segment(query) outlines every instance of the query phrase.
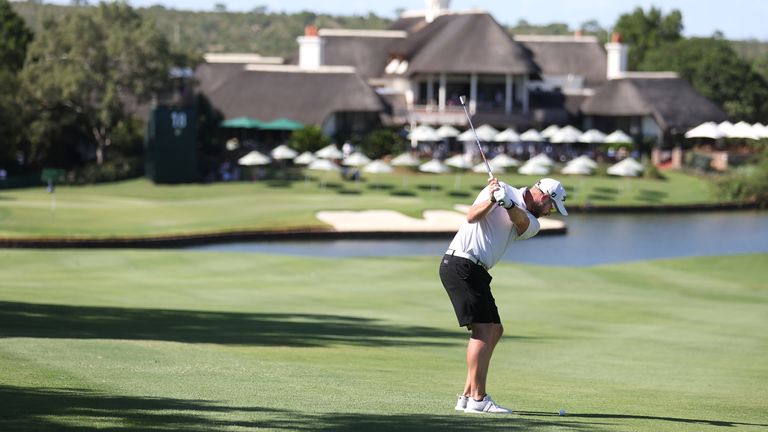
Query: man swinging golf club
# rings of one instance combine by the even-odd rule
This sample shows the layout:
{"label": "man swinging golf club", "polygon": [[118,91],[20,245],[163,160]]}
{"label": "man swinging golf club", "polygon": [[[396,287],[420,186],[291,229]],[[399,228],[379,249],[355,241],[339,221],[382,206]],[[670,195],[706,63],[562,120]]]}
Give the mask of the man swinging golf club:
{"label": "man swinging golf club", "polygon": [[511,411],[496,404],[486,392],[486,380],[492,353],[503,332],[501,321],[490,286],[492,278],[488,272],[501,258],[510,244],[515,241],[528,239],[536,235],[540,227],[537,217],[549,215],[555,206],[560,214],[568,215],[564,205],[566,193],[560,182],[550,178],[542,178],[533,187],[516,189],[491,177],[487,187],[482,190],[468,211],[466,221],[462,224],[441,261],[439,273],[443,285],[451,301],[460,326],[466,326],[471,332],[466,354],[467,368],[466,382],[455,408],[468,413],[511,413]]}
{"label": "man swinging golf club", "polygon": [[[466,326],[471,332],[466,354],[467,374],[463,392],[459,394],[455,409],[470,413],[511,413],[511,411],[496,404],[486,392],[486,382],[491,356],[504,331],[490,286],[492,278],[488,272],[501,258],[512,241],[524,240],[533,237],[539,232],[540,226],[537,218],[548,215],[555,207],[561,215],[567,215],[564,203],[567,194],[559,181],[549,178],[543,178],[530,188],[514,188],[494,178],[475,132],[475,138],[489,174],[488,185],[479,194],[467,213],[467,217],[454,237],[441,261],[439,272],[442,283],[451,301],[460,326]],[[461,99],[470,127],[474,130],[462,95]]]}

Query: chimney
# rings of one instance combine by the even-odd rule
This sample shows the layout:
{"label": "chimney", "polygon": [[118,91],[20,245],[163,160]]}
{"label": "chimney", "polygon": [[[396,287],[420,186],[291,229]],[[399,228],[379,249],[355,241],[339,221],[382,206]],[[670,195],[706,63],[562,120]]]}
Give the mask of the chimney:
{"label": "chimney", "polygon": [[628,59],[628,53],[629,49],[628,45],[622,43],[621,35],[618,33],[613,33],[611,36],[611,41],[605,45],[607,56],[607,79],[611,80],[623,77],[627,71]]}
{"label": "chimney", "polygon": [[449,9],[450,4],[450,0],[425,0],[425,20],[430,23],[439,16]]}
{"label": "chimney", "polygon": [[299,67],[306,69],[317,69],[323,65],[323,40],[318,35],[318,28],[314,25],[306,25],[304,35],[297,38],[297,41],[299,45]]}

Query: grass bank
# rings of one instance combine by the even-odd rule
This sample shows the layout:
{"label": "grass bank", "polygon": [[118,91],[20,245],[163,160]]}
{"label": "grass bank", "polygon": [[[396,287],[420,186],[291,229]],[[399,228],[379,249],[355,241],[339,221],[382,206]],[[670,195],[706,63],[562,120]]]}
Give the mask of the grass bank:
{"label": "grass bank", "polygon": [[[308,177],[293,181],[281,180],[200,185],[156,186],[144,179],[110,184],[75,187],[58,187],[54,194],[48,194],[44,187],[27,189],[0,191],[0,237],[125,237],[178,234],[195,234],[239,230],[260,230],[321,228],[326,226],[313,216],[319,210],[392,209],[418,218],[426,209],[452,209],[455,204],[469,204],[487,181],[481,173],[432,175],[401,172],[396,174],[370,175],[360,182],[341,181],[338,174],[313,173]],[[572,206],[597,205],[639,206],[707,204],[717,203],[717,197],[707,181],[701,178],[677,172],[668,172],[665,180],[594,177],[564,177],[563,181],[569,191],[568,204]],[[502,179],[516,186],[531,185],[537,178],[518,175],[504,175]]]}
{"label": "grass bank", "polygon": [[[309,430],[332,431],[385,430],[428,431],[461,430],[687,431],[760,430],[768,427],[766,383],[768,379],[766,254],[643,262],[587,268],[554,268],[502,263],[494,271],[494,288],[507,331],[495,354],[489,389],[496,399],[517,411],[510,417],[470,417],[453,411],[454,394],[461,390],[466,332],[456,326],[449,303],[438,280],[436,258],[317,259],[248,254],[121,250],[117,251],[0,251],[0,376],[0,430],[212,430]],[[565,418],[555,415],[561,407],[570,413]]]}

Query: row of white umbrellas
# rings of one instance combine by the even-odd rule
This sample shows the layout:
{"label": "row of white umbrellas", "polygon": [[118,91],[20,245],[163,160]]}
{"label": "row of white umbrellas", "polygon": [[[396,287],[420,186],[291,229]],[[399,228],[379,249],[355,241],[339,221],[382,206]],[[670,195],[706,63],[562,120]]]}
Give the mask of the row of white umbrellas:
{"label": "row of white umbrellas", "polygon": [[[475,129],[478,139],[484,142],[494,142],[498,143],[509,142],[542,142],[546,141],[554,143],[633,143],[632,138],[620,130],[616,130],[610,134],[605,134],[595,129],[591,129],[584,132],[570,125],[562,127],[553,124],[541,131],[531,129],[519,134],[514,130],[510,128],[500,131],[489,125],[482,125]],[[425,141],[432,142],[450,138],[454,138],[458,141],[475,141],[475,136],[471,129],[461,132],[451,126],[445,126],[435,129],[428,125],[419,125],[410,132],[409,138],[420,142]]]}
{"label": "row of white umbrellas", "polygon": [[751,124],[743,121],[733,124],[727,121],[721,123],[711,122],[703,123],[686,132],[685,135],[686,138],[709,138],[713,139],[728,138],[738,138],[758,140],[764,138],[768,138],[768,126],[759,123]]}

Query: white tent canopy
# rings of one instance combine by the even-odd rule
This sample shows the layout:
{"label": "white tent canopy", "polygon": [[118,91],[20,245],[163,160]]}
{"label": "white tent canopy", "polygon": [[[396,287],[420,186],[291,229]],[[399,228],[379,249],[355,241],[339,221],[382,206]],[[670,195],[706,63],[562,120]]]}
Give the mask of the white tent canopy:
{"label": "white tent canopy", "polygon": [[526,175],[544,175],[549,174],[550,170],[549,166],[534,162],[530,160],[519,168],[518,173]]}
{"label": "white tent canopy", "polygon": [[250,152],[244,156],[238,159],[238,164],[246,166],[253,166],[266,165],[270,163],[270,158],[259,152],[255,150]]}
{"label": "white tent canopy", "polygon": [[518,160],[511,157],[506,154],[502,153],[492,159],[490,162],[492,165],[496,166],[505,167],[503,168],[510,167],[519,166],[520,162]]}
{"label": "white tent canopy", "polygon": [[631,176],[639,176],[643,170],[643,166],[633,158],[629,157],[613,165],[607,169],[607,173],[610,175],[622,176],[626,177]]}
{"label": "white tent canopy", "polygon": [[315,152],[315,156],[322,159],[339,159],[343,158],[343,154],[338,148],[335,144],[331,144]]}
{"label": "white tent canopy", "polygon": [[684,134],[685,138],[704,138],[717,139],[722,137],[725,135],[715,122],[706,122],[699,125],[688,131]]}
{"label": "white tent canopy", "polygon": [[365,165],[371,162],[371,159],[359,152],[354,152],[342,161],[343,164],[349,166],[353,166],[357,167]]}
{"label": "white tent canopy", "polygon": [[549,141],[553,143],[573,143],[578,142],[582,134],[580,130],[570,125],[567,125],[559,130],[549,138]]}
{"label": "white tent canopy", "polygon": [[363,167],[361,171],[368,173],[391,173],[393,170],[391,166],[385,162],[381,160],[374,160]]}
{"label": "white tent canopy", "polygon": [[741,138],[748,139],[759,140],[761,137],[753,127],[752,125],[743,121],[741,121],[733,125],[728,135],[729,138]]}
{"label": "white tent canopy", "polygon": [[[493,164],[493,161],[489,161],[489,165],[491,166],[492,171],[494,175],[498,174],[502,174],[506,172],[505,168],[501,166]],[[482,162],[472,167],[472,171],[478,173],[487,173],[487,169],[485,163],[486,162]]]}
{"label": "white tent canopy", "polygon": [[448,125],[444,125],[442,126],[436,130],[437,135],[444,139],[447,138],[453,138],[459,135],[460,133],[461,132],[452,126]]}
{"label": "white tent canopy", "polygon": [[605,141],[607,143],[625,143],[629,144],[633,143],[633,139],[621,130],[617,130],[606,136]]}
{"label": "white tent canopy", "polygon": [[541,131],[540,134],[542,137],[548,139],[555,135],[560,129],[559,125],[552,124]]}
{"label": "white tent canopy", "polygon": [[298,156],[294,159],[294,163],[300,165],[307,165],[316,160],[316,158],[312,152],[306,151]]}
{"label": "white tent canopy", "polygon": [[439,141],[443,139],[437,132],[435,129],[430,126],[426,125],[419,125],[410,132],[409,137],[411,139],[419,142],[426,141]]}
{"label": "white tent canopy", "polygon": [[288,160],[296,158],[298,154],[297,152],[286,145],[282,144],[273,149],[270,154],[273,159],[280,160]]}
{"label": "white tent canopy", "polygon": [[519,141],[519,135],[514,129],[508,128],[503,131],[498,133],[494,138],[494,142],[514,142]]}
{"label": "white tent canopy", "polygon": [[[483,125],[476,128],[477,138],[482,141],[487,142],[493,141],[495,137],[499,132],[499,131],[492,127],[488,125]],[[457,138],[458,141],[475,141],[475,136],[470,128],[464,132],[460,134]]]}
{"label": "white tent canopy", "polygon": [[547,166],[552,166],[555,162],[545,154],[541,153],[537,155],[529,159],[529,160],[526,164],[530,163]]}
{"label": "white tent canopy", "polygon": [[440,174],[449,172],[449,167],[437,159],[433,159],[419,166],[419,171],[424,172]]}
{"label": "white tent canopy", "polygon": [[590,175],[595,171],[587,166],[581,165],[566,165],[561,171],[562,174],[571,175]]}
{"label": "white tent canopy", "polygon": [[596,169],[598,166],[597,162],[596,162],[587,156],[586,155],[582,155],[568,162],[565,166],[583,166],[587,167],[591,169]]}
{"label": "white tent canopy", "polygon": [[396,166],[408,166],[412,167],[417,166],[421,163],[417,158],[410,153],[402,153],[391,160],[391,165]]}
{"label": "white tent canopy", "polygon": [[582,143],[601,143],[605,142],[606,135],[600,131],[596,129],[591,129],[581,134],[578,141]]}
{"label": "white tent canopy", "polygon": [[539,132],[534,129],[529,129],[521,134],[520,137],[520,141],[529,142],[542,142],[544,139]]}
{"label": "white tent canopy", "polygon": [[317,159],[309,164],[307,168],[311,170],[326,171],[340,171],[339,166],[332,161],[328,159]]}
{"label": "white tent canopy", "polygon": [[729,136],[732,129],[734,125],[730,122],[726,120],[718,124],[718,127],[721,132],[724,136]]}
{"label": "white tent canopy", "polygon": [[444,163],[449,166],[460,169],[468,169],[472,168],[473,164],[469,156],[464,154],[457,154],[445,160]]}

